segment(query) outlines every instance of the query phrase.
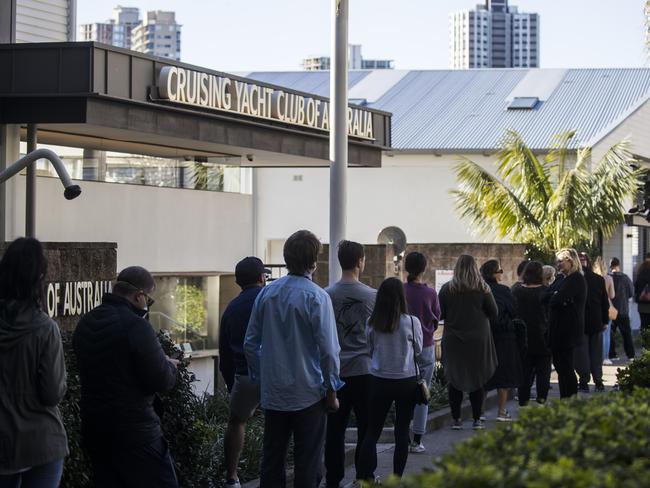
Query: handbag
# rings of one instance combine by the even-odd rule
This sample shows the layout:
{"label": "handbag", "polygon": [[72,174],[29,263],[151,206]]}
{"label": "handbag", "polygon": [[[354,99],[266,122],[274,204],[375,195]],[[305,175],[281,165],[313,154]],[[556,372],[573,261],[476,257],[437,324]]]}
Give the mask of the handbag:
{"label": "handbag", "polygon": [[646,284],[643,289],[639,296],[637,301],[640,303],[650,303],[650,285]]}
{"label": "handbag", "polygon": [[414,345],[414,339],[415,337],[413,316],[409,316],[411,317],[412,332],[412,336],[413,358],[415,367],[416,375],[416,380],[415,401],[417,405],[428,405],[431,398],[431,395],[428,386],[423,378],[421,377],[420,370],[415,357],[416,355]]}
{"label": "handbag", "polygon": [[610,298],[609,302],[608,317],[610,321],[613,321],[617,319],[618,315],[618,310],[614,307],[612,302]]}

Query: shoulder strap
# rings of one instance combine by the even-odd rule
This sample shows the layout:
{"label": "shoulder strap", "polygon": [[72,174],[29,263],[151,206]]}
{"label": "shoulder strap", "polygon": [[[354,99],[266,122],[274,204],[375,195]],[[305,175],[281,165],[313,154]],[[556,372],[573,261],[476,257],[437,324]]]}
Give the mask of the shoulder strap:
{"label": "shoulder strap", "polygon": [[420,377],[420,373],[418,365],[416,359],[416,355],[414,345],[415,336],[414,329],[414,323],[413,316],[409,315],[411,320],[412,330],[412,338],[413,358],[416,375],[416,380],[419,381]]}

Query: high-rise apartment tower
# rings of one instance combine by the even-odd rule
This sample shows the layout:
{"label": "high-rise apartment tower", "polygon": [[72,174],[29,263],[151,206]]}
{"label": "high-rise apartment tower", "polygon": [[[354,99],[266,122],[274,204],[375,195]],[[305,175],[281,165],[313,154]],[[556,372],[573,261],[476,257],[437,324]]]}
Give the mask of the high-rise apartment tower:
{"label": "high-rise apartment tower", "polygon": [[464,10],[450,14],[450,67],[456,69],[486,68],[539,67],[539,15],[535,13],[519,13],[517,7],[508,5],[508,0],[485,0],[484,4],[478,4],[475,10]]}
{"label": "high-rise apartment tower", "polygon": [[157,56],[180,60],[181,50],[181,25],[175,22],[175,12],[157,11],[149,11],[142,23],[133,29],[132,40],[132,49],[138,51],[143,52]]}

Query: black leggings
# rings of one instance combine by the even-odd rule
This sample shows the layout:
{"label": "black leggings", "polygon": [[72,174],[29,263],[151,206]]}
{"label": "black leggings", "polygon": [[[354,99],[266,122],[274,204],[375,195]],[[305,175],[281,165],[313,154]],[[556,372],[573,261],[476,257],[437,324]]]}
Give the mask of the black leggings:
{"label": "black leggings", "polygon": [[560,398],[567,398],[577,394],[577,388],[578,384],[573,363],[573,348],[568,348],[566,349],[556,349],[552,351],[553,362],[558,378],[560,394]]}
{"label": "black leggings", "polygon": [[415,377],[400,379],[386,379],[373,376],[370,383],[368,422],[367,432],[360,449],[357,472],[357,478],[364,480],[373,480],[377,462],[376,445],[381,435],[387,415],[394,401],[396,417],[394,428],[395,445],[393,461],[393,473],[398,476],[402,476],[408,457],[408,448],[410,440],[409,429],[415,404],[415,397],[416,381]]}
{"label": "black leggings", "polygon": [[[448,394],[453,420],[460,420],[461,416],[461,405],[463,397],[463,392],[454,388],[450,383],[448,386]],[[473,420],[477,420],[480,418],[483,404],[484,393],[483,388],[469,393],[470,402],[472,407]]]}

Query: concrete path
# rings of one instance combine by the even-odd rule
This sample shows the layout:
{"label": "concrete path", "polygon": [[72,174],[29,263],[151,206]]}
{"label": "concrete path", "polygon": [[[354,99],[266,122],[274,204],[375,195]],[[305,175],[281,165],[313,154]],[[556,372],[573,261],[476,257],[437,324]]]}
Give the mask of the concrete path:
{"label": "concrete path", "polygon": [[[434,459],[452,450],[455,444],[498,427],[496,420],[497,408],[495,407],[486,411],[486,431],[473,431],[471,419],[464,419],[463,431],[452,431],[448,426],[423,436],[423,443],[427,450],[424,454],[409,454],[405,474],[414,474],[430,468]],[[382,479],[388,478],[392,472],[392,464],[394,448],[392,444],[379,444],[378,449],[378,466],[375,474]],[[618,361],[612,366],[603,366],[603,378],[608,392],[616,383],[616,369],[625,366],[626,361]],[[341,486],[346,487],[352,486],[355,476],[355,468],[351,466],[346,469],[346,477]],[[552,377],[552,389],[549,394],[549,400],[553,401],[559,398],[559,394],[556,375],[554,371]],[[510,400],[507,407],[516,420],[518,414],[518,405],[516,401]],[[588,394],[579,394],[583,396],[595,395],[603,393],[593,393],[593,383],[590,387],[592,392]],[[529,408],[545,408],[538,406],[534,401]],[[535,395],[534,389],[532,395],[533,399]]]}

